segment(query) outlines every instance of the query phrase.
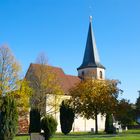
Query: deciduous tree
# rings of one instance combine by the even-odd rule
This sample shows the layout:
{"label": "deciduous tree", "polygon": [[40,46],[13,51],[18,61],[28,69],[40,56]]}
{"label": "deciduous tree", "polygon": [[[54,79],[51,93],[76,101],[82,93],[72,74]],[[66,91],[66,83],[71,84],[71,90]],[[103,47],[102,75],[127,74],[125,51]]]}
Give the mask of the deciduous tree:
{"label": "deciduous tree", "polygon": [[129,100],[123,99],[119,101],[117,107],[115,111],[117,113],[114,114],[117,121],[118,121],[124,126],[131,125],[135,120],[135,112],[134,107],[133,109],[131,102],[130,104]]}
{"label": "deciduous tree", "polygon": [[[59,105],[58,105],[60,101],[60,97],[59,95],[63,94],[63,93],[59,84],[57,80],[57,78],[55,74],[52,70],[50,66],[48,65],[46,57],[44,54],[40,54],[37,59],[37,64],[36,64],[32,67],[30,72],[28,73],[26,77],[30,82],[30,86],[32,87],[33,91],[33,93],[31,99],[31,105],[34,109],[35,107],[40,110],[41,115],[43,115],[47,113],[49,114],[53,114],[57,112],[58,110]],[[47,110],[46,108],[47,105]]]}
{"label": "deciduous tree", "polygon": [[140,95],[137,99],[135,104],[136,108],[136,118],[139,119],[140,117]]}
{"label": "deciduous tree", "polygon": [[89,119],[95,119],[95,129],[96,133],[98,133],[98,129],[97,116],[99,113],[104,114],[108,112],[113,112],[117,102],[117,99],[120,89],[117,87],[118,81],[110,80],[94,80],[88,79],[90,80],[85,80],[78,84],[78,85],[71,89],[70,93],[71,93],[73,105],[75,109],[75,112],[81,116],[86,118]]}
{"label": "deciduous tree", "polygon": [[1,95],[5,96],[4,95],[11,92],[12,91],[17,89],[18,87],[19,76],[20,66],[18,62],[16,60],[10,49],[6,46],[1,46],[0,49],[0,95]]}
{"label": "deciduous tree", "polygon": [[29,88],[28,81],[24,80],[21,80],[21,76],[20,78],[21,72],[21,68],[18,62],[15,58],[13,54],[8,46],[5,45],[0,47],[0,96],[6,96],[6,94],[10,94],[15,97],[17,104],[19,116],[20,115],[28,112],[29,108],[29,98],[31,94],[31,88]]}
{"label": "deciduous tree", "polygon": [[140,97],[138,97],[136,101],[136,109],[140,110]]}
{"label": "deciduous tree", "polygon": [[26,79],[22,79],[24,80],[20,80],[18,83],[18,86],[17,90],[12,91],[11,93],[14,97],[15,98],[17,103],[18,113],[20,117],[23,116],[21,117],[26,117],[29,112],[30,104],[30,100],[29,100],[32,94],[33,90],[30,86],[29,88],[29,83]]}
{"label": "deciduous tree", "polygon": [[[4,97],[7,96],[12,99],[14,97],[16,104],[16,108],[18,112],[19,117],[21,120],[21,118],[25,120],[27,117],[29,110],[29,98],[31,94],[31,90],[28,85],[28,82],[24,79],[25,80],[21,80],[20,74],[21,76],[21,69],[19,64],[15,58],[13,54],[9,48],[8,46],[1,46],[0,49],[0,107],[2,106],[3,100]],[[11,107],[13,106],[8,106],[10,110],[15,109]],[[6,122],[4,123],[6,123],[5,125],[8,123]],[[8,127],[10,127],[9,125]],[[11,119],[11,116],[10,117]],[[14,120],[13,121],[14,123]]]}

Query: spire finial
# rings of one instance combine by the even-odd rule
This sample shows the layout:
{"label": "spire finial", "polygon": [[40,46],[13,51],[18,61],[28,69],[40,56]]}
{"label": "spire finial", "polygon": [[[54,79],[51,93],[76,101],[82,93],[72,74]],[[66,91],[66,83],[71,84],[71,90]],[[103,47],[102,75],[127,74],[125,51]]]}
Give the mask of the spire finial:
{"label": "spire finial", "polygon": [[101,65],[97,49],[96,45],[96,41],[94,35],[94,33],[92,29],[92,16],[89,16],[89,21],[90,19],[88,33],[87,38],[85,51],[83,60],[82,65],[77,69],[80,70],[78,69],[91,68],[100,68],[105,69],[104,66]]}
{"label": "spire finial", "polygon": [[90,18],[90,22],[92,22],[92,16],[88,17]]}

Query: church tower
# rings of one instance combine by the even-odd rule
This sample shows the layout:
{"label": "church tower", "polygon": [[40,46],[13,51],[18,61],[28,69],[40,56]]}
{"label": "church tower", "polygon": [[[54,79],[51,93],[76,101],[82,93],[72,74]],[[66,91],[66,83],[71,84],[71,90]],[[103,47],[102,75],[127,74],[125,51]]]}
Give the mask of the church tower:
{"label": "church tower", "polygon": [[78,72],[78,76],[82,79],[89,78],[98,79],[100,79],[104,80],[105,78],[105,68],[100,62],[100,61],[96,45],[96,43],[94,35],[92,28],[92,16],[90,16],[90,20],[88,33],[86,45],[83,61],[80,67],[77,68]]}

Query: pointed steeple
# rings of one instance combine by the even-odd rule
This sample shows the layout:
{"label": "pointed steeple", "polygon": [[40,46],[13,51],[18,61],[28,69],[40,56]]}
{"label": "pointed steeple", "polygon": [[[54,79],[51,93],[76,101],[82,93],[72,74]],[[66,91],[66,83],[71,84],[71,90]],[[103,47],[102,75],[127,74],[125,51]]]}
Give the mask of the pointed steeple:
{"label": "pointed steeple", "polygon": [[104,69],[106,68],[102,65],[101,65],[97,49],[96,44],[95,38],[94,35],[92,28],[92,16],[90,16],[90,20],[88,33],[86,45],[84,56],[82,64],[78,69],[77,67],[77,70],[85,68],[100,68]]}

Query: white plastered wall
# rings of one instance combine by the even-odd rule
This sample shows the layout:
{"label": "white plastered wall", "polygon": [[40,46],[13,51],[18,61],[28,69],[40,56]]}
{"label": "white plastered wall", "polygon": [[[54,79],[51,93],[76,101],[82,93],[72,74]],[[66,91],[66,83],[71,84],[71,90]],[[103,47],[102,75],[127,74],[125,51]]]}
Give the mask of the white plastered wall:
{"label": "white plastered wall", "polygon": [[[85,76],[90,77],[97,79],[101,79],[104,80],[105,78],[105,70],[102,68],[86,68],[78,70],[78,76],[81,77],[82,77],[82,72],[84,72],[84,76],[87,77]],[[100,72],[102,72],[102,78],[100,78]]]}
{"label": "white plastered wall", "polygon": [[[91,131],[91,129],[92,127],[95,131],[95,120],[91,119],[88,120],[82,117],[79,116],[75,118],[73,125],[72,131],[76,132],[81,131],[87,132]],[[104,116],[102,117],[99,113],[98,118],[98,129],[100,130],[104,130],[105,122],[105,118]],[[60,116],[59,107],[56,113],[53,113],[54,118],[56,119],[58,124],[57,128],[57,132],[61,132],[60,117]],[[70,97],[71,96],[59,95],[60,97],[60,105],[62,101],[66,99],[69,99]],[[48,100],[50,101],[53,101],[54,99],[53,95],[52,94]],[[49,107],[48,105],[46,108],[46,113],[51,107],[51,106]],[[53,111],[52,109],[51,111]]]}

